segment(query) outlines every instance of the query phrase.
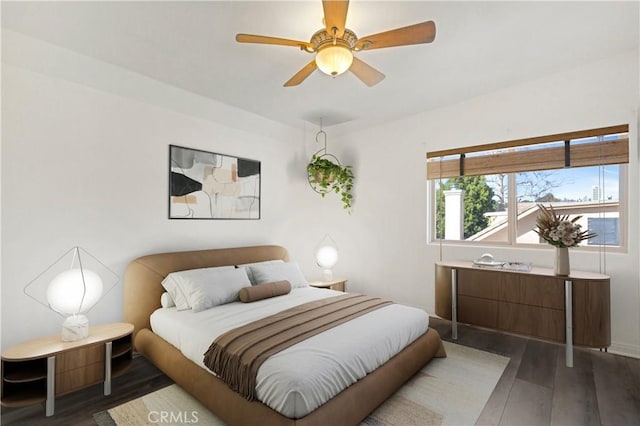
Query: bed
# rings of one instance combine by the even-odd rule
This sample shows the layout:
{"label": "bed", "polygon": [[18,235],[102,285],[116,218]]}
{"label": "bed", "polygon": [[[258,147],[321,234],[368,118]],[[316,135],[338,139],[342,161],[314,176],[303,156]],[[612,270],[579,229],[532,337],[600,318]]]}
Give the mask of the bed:
{"label": "bed", "polygon": [[244,264],[274,260],[289,261],[287,250],[279,246],[258,246],[153,254],[133,260],[126,269],[124,280],[124,320],[134,325],[134,344],[136,351],[147,358],[185,390],[199,400],[224,422],[231,425],[355,425],[361,421],[435,356],[444,356],[443,346],[438,333],[430,327],[406,347],[374,371],[354,383],[317,408],[301,417],[288,417],[257,400],[251,401],[232,390],[220,379],[189,358],[178,348],[152,331],[151,318],[160,307],[160,299],[164,289],[161,283],[171,272],[202,268]]}

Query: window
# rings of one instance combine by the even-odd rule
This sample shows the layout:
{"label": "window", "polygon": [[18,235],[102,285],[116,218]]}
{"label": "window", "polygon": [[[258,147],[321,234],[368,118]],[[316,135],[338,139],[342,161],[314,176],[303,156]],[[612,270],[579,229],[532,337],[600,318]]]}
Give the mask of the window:
{"label": "window", "polygon": [[585,246],[603,245],[617,247],[624,245],[622,232],[625,172],[628,161],[628,126],[624,125],[458,149],[428,153],[427,174],[430,184],[432,199],[431,230],[432,240],[441,240],[506,244],[545,244],[534,231],[538,211],[537,204],[553,205],[558,213],[568,215],[571,220],[579,215],[582,227],[598,234],[595,238],[581,242]]}

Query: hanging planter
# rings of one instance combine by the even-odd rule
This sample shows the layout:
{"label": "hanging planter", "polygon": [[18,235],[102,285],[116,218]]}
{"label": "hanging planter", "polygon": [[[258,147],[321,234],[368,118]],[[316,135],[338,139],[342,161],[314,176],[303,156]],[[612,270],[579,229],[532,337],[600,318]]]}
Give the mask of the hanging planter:
{"label": "hanging planter", "polygon": [[336,173],[337,172],[334,168],[337,166],[329,160],[325,158],[316,158],[312,157],[312,161],[307,168],[309,173],[313,175],[313,181],[322,187],[327,187],[335,181]]}
{"label": "hanging planter", "polygon": [[312,155],[311,160],[307,166],[308,181],[312,189],[323,197],[328,193],[334,192],[340,196],[344,207],[349,213],[352,205],[352,196],[351,191],[353,187],[353,181],[354,177],[351,166],[342,166],[339,161],[334,155],[327,153],[326,146],[326,133],[321,129],[316,136],[316,142],[319,142],[319,136],[324,136],[324,147]]}

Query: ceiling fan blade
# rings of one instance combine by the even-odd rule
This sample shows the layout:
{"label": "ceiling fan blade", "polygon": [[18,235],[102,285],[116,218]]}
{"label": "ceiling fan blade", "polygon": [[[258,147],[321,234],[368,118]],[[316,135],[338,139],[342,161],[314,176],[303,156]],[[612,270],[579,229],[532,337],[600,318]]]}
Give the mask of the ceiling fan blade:
{"label": "ceiling fan blade", "polygon": [[369,87],[373,86],[381,81],[385,78],[385,75],[369,65],[354,56],[352,64],[349,70],[364,83]]}
{"label": "ceiling fan blade", "polygon": [[368,50],[382,48],[397,46],[425,43],[430,43],[435,39],[436,29],[434,21],[428,21],[417,24],[392,30],[360,38],[356,43],[356,49]]}
{"label": "ceiling fan blade", "polygon": [[315,71],[317,67],[316,63],[314,59],[299,71],[290,79],[284,84],[284,87],[290,87],[299,85],[301,83],[310,75]]}
{"label": "ceiling fan blade", "polygon": [[254,43],[275,45],[279,45],[299,47],[303,49],[312,49],[311,43],[307,42],[288,39],[265,36],[258,35],[244,34],[236,34],[236,41],[243,43]]}
{"label": "ceiling fan blade", "polygon": [[336,36],[341,38],[344,33],[349,2],[348,0],[323,0],[324,20],[327,33],[333,36],[333,28],[337,28]]}

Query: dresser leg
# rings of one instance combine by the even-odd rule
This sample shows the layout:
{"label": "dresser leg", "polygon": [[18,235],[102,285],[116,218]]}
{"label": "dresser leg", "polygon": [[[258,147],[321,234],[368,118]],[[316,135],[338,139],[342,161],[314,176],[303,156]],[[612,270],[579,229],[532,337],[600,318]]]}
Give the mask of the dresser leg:
{"label": "dresser leg", "polygon": [[55,356],[47,357],[47,394],[45,404],[45,412],[46,416],[53,416],[55,411]]}
{"label": "dresser leg", "polygon": [[452,320],[452,340],[458,340],[457,315],[457,269],[452,268],[451,273],[451,287],[452,295],[451,293],[452,307],[452,314],[451,312]]}
{"label": "dresser leg", "polygon": [[111,394],[111,374],[112,346],[112,342],[107,342],[105,345],[105,361],[104,384],[104,395],[107,396]]}
{"label": "dresser leg", "polygon": [[565,320],[566,328],[565,332],[566,336],[565,348],[566,366],[569,367],[573,367],[573,324],[572,301],[572,280],[565,280]]}

